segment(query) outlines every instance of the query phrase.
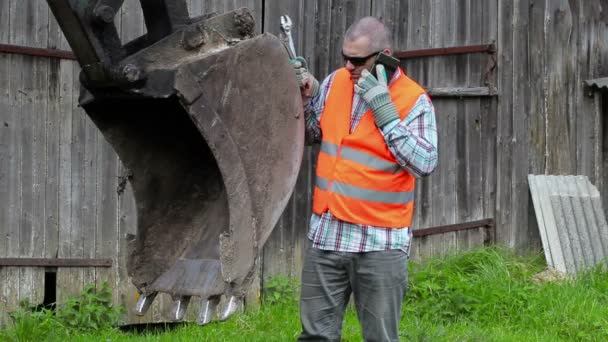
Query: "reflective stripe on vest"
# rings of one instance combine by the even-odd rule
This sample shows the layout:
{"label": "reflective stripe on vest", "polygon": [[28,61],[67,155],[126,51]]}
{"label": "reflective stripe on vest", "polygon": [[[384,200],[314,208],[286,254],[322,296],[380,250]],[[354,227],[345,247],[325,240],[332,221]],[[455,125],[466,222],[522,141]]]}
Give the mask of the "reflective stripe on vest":
{"label": "reflective stripe on vest", "polygon": [[[344,159],[353,161],[359,164],[361,164],[377,170],[391,173],[402,172],[406,172],[400,166],[399,164],[384,160],[376,157],[356,150],[346,146],[343,147],[339,156]],[[338,157],[339,146],[324,141],[322,142],[320,151],[332,156]]]}
{"label": "reflective stripe on vest", "polygon": [[[414,192],[387,192],[370,190],[354,186],[339,182],[333,182],[331,185],[331,191],[334,193],[362,200],[392,204],[406,204],[414,200]],[[316,184],[321,190],[328,191],[329,186],[329,182],[327,179],[317,176]]]}

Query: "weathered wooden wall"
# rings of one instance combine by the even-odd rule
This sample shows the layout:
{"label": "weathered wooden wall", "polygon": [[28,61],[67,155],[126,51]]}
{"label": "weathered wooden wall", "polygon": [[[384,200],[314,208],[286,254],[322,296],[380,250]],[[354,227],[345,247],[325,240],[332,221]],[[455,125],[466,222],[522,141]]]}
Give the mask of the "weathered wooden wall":
{"label": "weathered wooden wall", "polygon": [[558,0],[554,1],[520,0],[518,1],[498,1],[499,88],[500,92],[497,118],[496,213],[498,240],[513,246],[523,248],[540,244],[537,229],[528,223],[528,212],[531,204],[526,177],[528,173],[539,174],[585,174],[603,193],[605,189],[604,153],[602,145],[605,138],[602,132],[603,121],[600,95],[589,97],[583,84],[584,80],[608,75],[608,48],[607,43],[608,1],[602,0]]}
{"label": "weathered wooden wall", "polygon": [[[498,49],[497,60],[486,54],[418,58],[403,62],[407,73],[430,88],[498,86],[497,97],[434,98],[439,129],[440,162],[435,174],[419,182],[414,229],[494,217],[497,221],[497,242],[524,249],[538,247],[537,231],[528,224],[529,202],[526,175],[530,173],[585,174],[603,191],[605,184],[603,122],[600,96],[589,97],[581,81],[607,75],[608,0],[509,0],[403,0],[252,0],[230,1],[189,0],[191,15],[224,11],[243,6],[253,9],[260,32],[279,33],[279,15],[288,13],[295,22],[296,51],[307,58],[312,72],[320,79],[340,65],[341,34],[357,18],[369,14],[383,18],[392,28],[397,50],[495,43]],[[61,300],[81,290],[85,284],[109,281],[115,289],[116,302],[131,308],[137,299],[125,271],[125,236],[135,231],[135,208],[131,190],[117,191],[124,178],[120,161],[77,104],[79,68],[74,61],[0,53],[0,257],[55,257],[114,258],[114,268],[61,268],[57,270],[57,298]],[[261,256],[261,279],[278,274],[299,277],[309,216],[316,147],[308,147],[295,193]],[[0,43],[64,49],[69,49],[44,0],[0,0]],[[45,268],[0,268],[0,317],[23,299],[42,302]],[[453,233],[416,239],[413,257],[420,258],[451,249],[461,249],[480,244],[484,238],[482,230]],[[140,35],[146,30],[137,0],[127,0],[116,20],[124,42]],[[143,320],[160,320],[163,312],[170,307],[169,298],[163,296]],[[131,315],[129,321],[139,321]]]}

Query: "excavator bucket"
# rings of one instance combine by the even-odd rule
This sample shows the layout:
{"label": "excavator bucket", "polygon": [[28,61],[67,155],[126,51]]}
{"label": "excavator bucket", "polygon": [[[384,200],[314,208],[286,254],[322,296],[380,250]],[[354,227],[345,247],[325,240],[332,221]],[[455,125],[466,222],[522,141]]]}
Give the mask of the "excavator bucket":
{"label": "excavator bucket", "polygon": [[[115,150],[128,171],[127,175],[133,189],[137,212],[137,233],[128,238],[128,273],[141,294],[135,313],[143,315],[158,293],[168,293],[176,301],[171,320],[181,320],[192,296],[201,301],[198,323],[205,324],[216,318],[225,319],[235,311],[252,281],[256,257],[276,224],[294,188],[301,161],[304,142],[304,127],[301,98],[293,70],[283,42],[271,34],[253,36],[254,21],[248,10],[242,9],[220,15],[189,18],[184,1],[141,1],[148,33],[125,46],[117,40],[113,18],[123,1],[48,1],[82,67],[80,104]],[[224,307],[218,308],[222,295],[226,298]]]}

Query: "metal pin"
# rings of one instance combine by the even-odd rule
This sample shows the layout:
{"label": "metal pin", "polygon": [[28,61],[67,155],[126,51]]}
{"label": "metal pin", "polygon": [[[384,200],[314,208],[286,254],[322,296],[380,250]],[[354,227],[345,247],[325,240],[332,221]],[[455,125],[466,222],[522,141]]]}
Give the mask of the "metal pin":
{"label": "metal pin", "polygon": [[201,300],[200,309],[198,317],[196,323],[200,325],[205,325],[211,322],[216,313],[216,310],[220,300],[219,296],[212,298],[205,298]]}
{"label": "metal pin", "polygon": [[175,321],[179,321],[183,319],[186,313],[188,305],[190,300],[190,296],[180,296],[174,303],[173,312],[174,314],[172,318]]}
{"label": "metal pin", "polygon": [[242,299],[232,295],[226,304],[224,310],[220,316],[220,320],[222,321],[226,320],[235,313],[241,304],[242,303]]}
{"label": "metal pin", "polygon": [[152,304],[157,294],[157,292],[151,292],[153,293],[145,294],[141,294],[135,307],[135,314],[139,316],[144,316]]}

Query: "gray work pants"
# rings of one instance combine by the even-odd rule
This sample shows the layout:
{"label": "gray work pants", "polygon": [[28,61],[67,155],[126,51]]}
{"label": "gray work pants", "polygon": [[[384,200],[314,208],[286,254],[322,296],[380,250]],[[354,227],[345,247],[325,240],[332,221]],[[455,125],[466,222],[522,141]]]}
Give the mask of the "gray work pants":
{"label": "gray work pants", "polygon": [[340,341],[343,318],[351,293],[354,295],[355,305],[365,341],[399,341],[398,330],[403,300],[406,292],[408,279],[407,266],[408,254],[400,249],[383,251],[359,253],[337,252],[320,250],[310,247],[306,252],[302,274],[302,283],[300,303],[301,322],[303,331],[297,341]]}

